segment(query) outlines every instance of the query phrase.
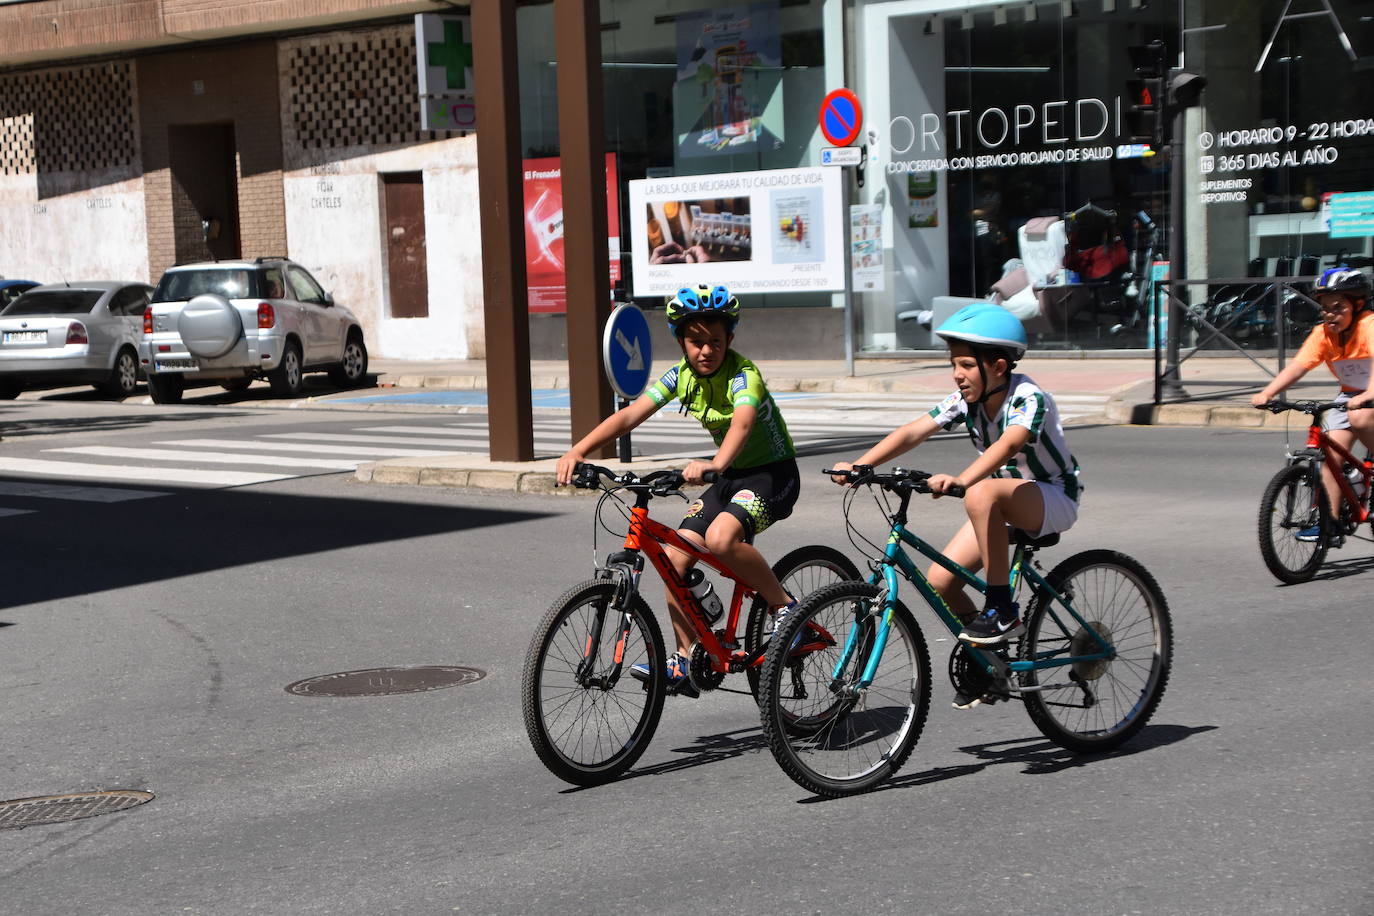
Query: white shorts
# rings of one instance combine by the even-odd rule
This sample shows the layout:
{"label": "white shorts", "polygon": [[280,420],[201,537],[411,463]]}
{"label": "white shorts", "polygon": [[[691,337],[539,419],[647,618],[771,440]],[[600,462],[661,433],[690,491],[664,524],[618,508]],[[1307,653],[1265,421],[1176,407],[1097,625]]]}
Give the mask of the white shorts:
{"label": "white shorts", "polygon": [[1078,502],[1068,497],[1064,489],[1056,485],[1037,481],[1036,483],[1042,498],[1044,511],[1042,527],[1034,536],[1039,537],[1065,532],[1076,522],[1079,506]]}
{"label": "white shorts", "polygon": [[[1349,414],[1345,409],[1334,409],[1326,412],[1323,416],[1323,429],[1327,431],[1350,429]],[[1332,400],[1342,407],[1353,397],[1352,393],[1342,391]]]}

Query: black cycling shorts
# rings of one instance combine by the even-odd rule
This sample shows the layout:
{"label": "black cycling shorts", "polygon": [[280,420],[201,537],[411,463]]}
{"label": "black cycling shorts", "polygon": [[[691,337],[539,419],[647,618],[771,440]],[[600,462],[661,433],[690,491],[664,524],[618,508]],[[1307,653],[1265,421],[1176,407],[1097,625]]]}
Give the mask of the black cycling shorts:
{"label": "black cycling shorts", "polygon": [[748,542],[775,522],[789,517],[799,496],[800,486],[799,472],[795,459],[790,458],[759,466],[745,469],[728,469],[720,474],[716,482],[690,505],[680,527],[694,532],[704,537],[708,527],[721,512],[727,512],[741,521]]}

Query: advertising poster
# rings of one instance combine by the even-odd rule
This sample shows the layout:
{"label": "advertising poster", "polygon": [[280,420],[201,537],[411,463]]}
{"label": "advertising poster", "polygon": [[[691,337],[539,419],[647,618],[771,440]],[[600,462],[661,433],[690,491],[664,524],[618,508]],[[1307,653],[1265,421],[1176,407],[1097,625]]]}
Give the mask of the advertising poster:
{"label": "advertising poster", "polygon": [[882,204],[864,204],[850,206],[850,244],[851,272],[853,289],[858,292],[874,292],[884,290],[884,260],[882,238]]}
{"label": "advertising poster", "polygon": [[844,288],[844,254],[840,173],[839,169],[809,168],[638,180],[629,182],[630,229],[635,296],[667,295],[688,284],[721,282],[737,292],[773,292],[795,290],[840,290]]}
{"label": "advertising poster", "polygon": [[908,228],[929,228],[939,226],[938,192],[938,180],[935,172],[931,171],[908,172],[907,180],[909,209]]}
{"label": "advertising poster", "polygon": [[677,78],[674,88],[674,113],[679,157],[701,157],[721,153],[751,153],[780,146],[783,133],[781,46],[777,3],[733,6],[677,16]]}
{"label": "advertising poster", "polygon": [[[523,159],[526,267],[530,313],[562,313],[566,311],[566,299],[563,233],[563,209],[560,158]],[[621,274],[617,174],[614,154],[606,154],[606,186],[608,225],[611,235],[608,240],[610,281],[613,285],[619,281]]]}
{"label": "advertising poster", "polygon": [[1333,238],[1353,238],[1374,235],[1374,192],[1330,193],[1325,208],[1329,216],[1329,235]]}

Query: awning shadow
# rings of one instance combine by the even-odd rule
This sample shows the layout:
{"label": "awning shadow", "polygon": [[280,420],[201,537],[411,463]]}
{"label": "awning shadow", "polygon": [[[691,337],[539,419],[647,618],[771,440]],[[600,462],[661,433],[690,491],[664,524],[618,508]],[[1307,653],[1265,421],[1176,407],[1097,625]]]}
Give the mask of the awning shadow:
{"label": "awning shadow", "polygon": [[[119,489],[160,494],[149,498],[106,503],[66,501],[18,495],[5,496],[5,507],[34,510],[28,514],[0,518],[7,568],[43,572],[39,574],[10,576],[0,595],[0,609],[28,605],[280,559],[328,552],[347,548],[471,530],[548,517],[548,513],[373,499],[303,496],[261,487],[206,490],[121,485]],[[31,479],[0,476],[0,483],[34,483]]]}

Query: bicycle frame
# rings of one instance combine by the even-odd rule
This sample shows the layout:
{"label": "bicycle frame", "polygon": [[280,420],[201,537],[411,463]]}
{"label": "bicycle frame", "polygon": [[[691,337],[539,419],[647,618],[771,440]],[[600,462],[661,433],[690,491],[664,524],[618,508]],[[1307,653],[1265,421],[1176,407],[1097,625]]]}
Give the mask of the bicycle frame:
{"label": "bicycle frame", "polygon": [[[678,606],[690,622],[698,640],[708,653],[713,670],[722,673],[730,671],[731,650],[735,644],[740,615],[745,600],[753,596],[754,590],[743,582],[713,554],[682,537],[676,530],[651,518],[646,505],[636,504],[631,511],[631,520],[624,543],[625,550],[639,556],[645,556],[671,591]],[[718,638],[686,583],[677,571],[668,555],[666,547],[672,547],[707,565],[735,584],[724,625],[725,642]],[[635,563],[634,587],[637,592],[642,563]]]}
{"label": "bicycle frame", "polygon": [[[1306,449],[1289,456],[1294,460],[1315,462],[1318,457],[1332,475],[1343,497],[1352,510],[1352,521],[1357,524],[1371,519],[1371,513],[1352,486],[1344,471],[1344,464],[1348,463],[1360,470],[1367,494],[1374,483],[1374,471],[1369,460],[1358,459],[1353,453],[1333,440],[1321,425],[1321,412],[1315,414],[1309,429]],[[1313,494],[1322,483],[1319,479],[1314,481]],[[1333,516],[1339,517],[1338,507],[1332,507]]]}
{"label": "bicycle frame", "polygon": [[[906,528],[907,512],[911,492],[902,493],[900,508],[892,517],[892,525],[882,561],[868,581],[871,585],[882,585],[882,618],[872,652],[854,691],[868,687],[874,679],[890,630],[893,604],[899,591],[898,572],[914,585],[921,596],[954,636],[962,630],[962,622],[901,546],[906,544],[981,593],[986,593],[987,585],[981,578],[953,561]],[[1096,641],[1098,652],[1081,655],[1067,654],[1068,648],[1038,652],[1033,659],[1005,661],[993,652],[967,647],[989,674],[1005,676],[1009,672],[1017,673],[1065,666],[1077,663],[1112,658],[1116,651],[1078,612],[1069,598],[1052,588],[1043,576],[1028,562],[1034,553],[1034,548],[1018,542],[1012,558],[1009,582],[1014,591],[1023,577],[1036,592],[1051,596],[1050,615],[1065,633],[1069,632],[1054,606],[1058,605]],[[851,629],[848,641],[832,675],[838,682],[857,647],[858,627]]]}

